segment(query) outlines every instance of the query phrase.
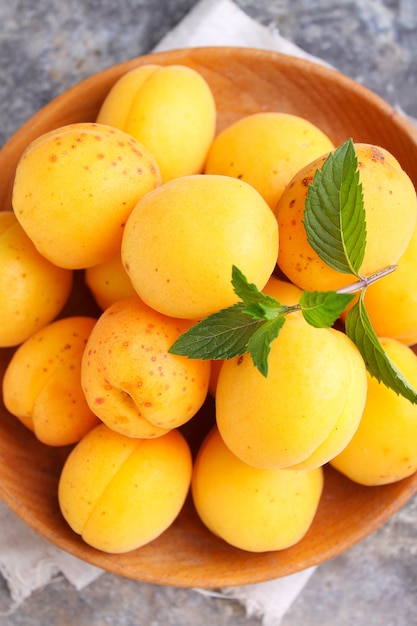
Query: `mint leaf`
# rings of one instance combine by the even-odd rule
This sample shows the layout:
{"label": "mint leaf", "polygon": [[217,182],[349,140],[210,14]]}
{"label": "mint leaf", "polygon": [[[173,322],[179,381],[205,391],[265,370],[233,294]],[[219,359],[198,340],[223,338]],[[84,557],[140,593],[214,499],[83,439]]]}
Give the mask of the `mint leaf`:
{"label": "mint leaf", "polygon": [[211,315],[194,325],[187,331],[179,336],[168,351],[173,354],[206,360],[214,360],[227,359],[242,355],[246,352],[249,339],[264,322],[253,317],[245,311],[245,304],[240,302],[232,306]]}
{"label": "mint leaf", "polygon": [[309,186],[305,205],[304,222],[308,241],[314,250],[325,263],[337,271],[357,276],[363,260],[366,242],[366,232],[365,213],[363,203],[362,187],[359,180],[358,164],[353,142],[350,138],[327,157],[321,170],[317,170],[313,182]]}
{"label": "mint leaf", "polygon": [[246,311],[255,318],[269,320],[276,318],[281,313],[285,312],[286,307],[280,303],[277,299],[264,294],[258,290],[255,284],[249,283],[245,276],[234,264],[232,267],[232,285],[236,294],[246,306]]}
{"label": "mint leaf", "polygon": [[237,267],[233,266],[232,271],[232,282],[235,292],[242,300],[236,304],[213,314],[199,322],[181,335],[171,347],[169,352],[190,358],[196,358],[216,360],[223,359],[228,359],[247,353],[251,355],[254,364],[265,377],[268,371],[268,359],[271,343],[278,335],[285,321],[285,314],[291,309],[274,298],[266,295],[259,291],[256,285],[249,283],[244,275]]}
{"label": "mint leaf", "polygon": [[358,300],[349,311],[346,317],[345,327],[346,333],[356,345],[360,352],[365,362],[368,372],[380,382],[384,384],[398,394],[403,396],[411,402],[417,405],[417,391],[411,387],[392,361],[387,354],[374,331],[372,326],[364,304],[364,298],[365,290],[363,290]]}
{"label": "mint leaf", "polygon": [[316,291],[312,292],[304,291],[299,302],[303,316],[310,325],[319,328],[326,328],[331,327],[355,296],[354,294],[345,294],[332,291],[324,292],[320,292]]}
{"label": "mint leaf", "polygon": [[250,338],[248,342],[247,349],[251,356],[254,364],[263,376],[268,376],[268,358],[270,351],[272,342],[278,335],[285,321],[285,316],[281,316],[267,321],[261,325]]}
{"label": "mint leaf", "polygon": [[255,303],[259,301],[259,296],[261,293],[258,289],[255,284],[249,283],[247,279],[240,269],[233,265],[232,266],[232,278],[231,280],[234,291],[239,298],[244,302],[248,304]]}

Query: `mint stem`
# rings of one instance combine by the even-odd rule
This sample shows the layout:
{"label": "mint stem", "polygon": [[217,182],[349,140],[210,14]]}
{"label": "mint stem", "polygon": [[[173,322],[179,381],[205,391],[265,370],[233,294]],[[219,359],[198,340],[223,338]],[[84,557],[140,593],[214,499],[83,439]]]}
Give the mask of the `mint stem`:
{"label": "mint stem", "polygon": [[367,287],[378,280],[391,273],[397,269],[397,265],[390,265],[374,273],[360,279],[360,280],[346,286],[342,288],[337,290],[337,293],[342,294],[346,294],[355,292]]}

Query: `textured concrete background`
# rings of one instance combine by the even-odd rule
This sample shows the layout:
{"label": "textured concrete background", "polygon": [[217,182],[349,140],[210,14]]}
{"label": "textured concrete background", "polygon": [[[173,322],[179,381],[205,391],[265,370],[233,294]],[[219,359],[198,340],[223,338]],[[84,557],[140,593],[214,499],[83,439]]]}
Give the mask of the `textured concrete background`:
{"label": "textured concrete background", "polygon": [[[0,145],[29,117],[52,98],[80,80],[108,66],[148,51],[196,3],[192,0],[128,0],[118,3],[111,0],[22,0],[15,2],[0,0]],[[348,75],[366,85],[410,115],[417,117],[417,3],[413,0],[236,0],[236,4],[261,23],[275,25],[283,35],[313,54],[320,56]],[[417,623],[417,503],[415,499],[377,532],[344,554],[318,568],[305,589],[284,619],[282,626],[408,626]],[[142,584],[106,574],[80,593],[62,579],[36,593],[11,616],[1,616],[10,603],[6,583],[0,577],[0,623],[9,626],[105,626],[207,626],[260,626],[260,619],[246,617],[244,609],[236,602],[201,596],[193,591]]]}

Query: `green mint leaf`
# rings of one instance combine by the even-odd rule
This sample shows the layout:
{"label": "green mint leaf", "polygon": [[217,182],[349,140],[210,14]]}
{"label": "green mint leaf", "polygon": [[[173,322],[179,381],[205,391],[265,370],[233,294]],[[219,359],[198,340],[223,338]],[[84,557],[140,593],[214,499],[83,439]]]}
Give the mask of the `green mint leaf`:
{"label": "green mint leaf", "polygon": [[364,305],[364,296],[365,290],[363,290],[358,300],[349,311],[346,317],[345,327],[346,333],[356,345],[360,352],[365,362],[368,372],[380,382],[384,384],[398,394],[403,396],[411,402],[417,405],[417,391],[412,388],[396,367],[385,351],[374,331]]}
{"label": "green mint leaf", "polygon": [[282,305],[278,301],[273,298],[270,298],[270,302],[264,301],[259,301],[261,302],[251,304],[246,306],[245,311],[253,317],[257,319],[268,320],[272,320],[281,314],[285,314],[289,307]]}
{"label": "green mint leaf", "polygon": [[331,327],[355,296],[354,294],[343,294],[332,291],[324,292],[320,292],[316,291],[312,292],[304,291],[300,299],[300,303],[302,313],[307,322],[311,325],[318,328],[326,328]]}
{"label": "green mint leaf", "polygon": [[285,317],[283,315],[272,320],[265,321],[255,332],[249,339],[247,349],[251,356],[254,364],[258,369],[262,375],[266,377],[268,374],[268,358],[270,351],[272,342],[278,335],[285,321]]}
{"label": "green mint leaf", "polygon": [[249,283],[243,274],[236,266],[232,266],[232,285],[236,294],[246,306],[246,311],[252,316],[257,319],[271,320],[276,318],[280,313],[284,313],[287,308],[274,298],[270,296],[266,295],[259,291],[255,284]]}
{"label": "green mint leaf", "polygon": [[250,338],[264,322],[254,318],[245,311],[246,304],[241,302],[211,315],[194,325],[187,331],[179,336],[169,350],[170,353],[196,359],[211,360],[227,359],[244,354],[247,350],[247,345]]}
{"label": "green mint leaf", "polygon": [[353,142],[350,138],[327,157],[321,170],[317,170],[312,184],[309,185],[304,216],[304,223],[308,240],[313,249],[326,264],[337,271],[357,276],[363,260],[366,241],[366,228],[362,189],[359,179],[358,164]]}
{"label": "green mint leaf", "polygon": [[277,336],[285,320],[285,313],[290,309],[275,299],[260,292],[254,284],[250,284],[242,273],[237,267],[233,266],[232,273],[232,282],[235,292],[241,299],[239,303],[211,315],[196,324],[180,336],[171,347],[169,352],[190,358],[213,359],[211,360],[228,359],[247,353],[251,355],[254,364],[265,377],[268,371],[268,358],[271,343]]}
{"label": "green mint leaf", "polygon": [[247,279],[240,269],[234,265],[232,267],[232,278],[231,280],[234,291],[239,298],[244,302],[248,304],[258,302],[260,293],[258,289],[255,284],[249,283]]}

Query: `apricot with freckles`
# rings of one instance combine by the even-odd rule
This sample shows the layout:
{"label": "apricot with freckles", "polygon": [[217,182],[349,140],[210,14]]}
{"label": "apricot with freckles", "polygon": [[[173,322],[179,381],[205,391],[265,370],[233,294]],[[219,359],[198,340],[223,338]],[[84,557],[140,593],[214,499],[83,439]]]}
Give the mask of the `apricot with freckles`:
{"label": "apricot with freckles", "polygon": [[114,303],[102,313],[89,337],[83,357],[81,377],[85,396],[92,411],[111,428],[125,435],[133,437],[150,438],[161,436],[169,430],[183,424],[193,417],[203,404],[207,394],[210,375],[210,363],[199,359],[191,360],[168,352],[175,340],[190,327],[191,322],[166,316],[147,306],[137,295]]}
{"label": "apricot with freckles", "polygon": [[25,150],[17,165],[12,198],[13,209],[19,222],[40,253],[58,266],[71,269],[80,269],[101,263],[111,258],[119,251],[125,223],[130,212],[141,197],[160,184],[160,173],[155,159],[148,149],[131,136],[116,128],[92,123],[78,123],[56,129],[34,140]]}
{"label": "apricot with freckles", "polygon": [[31,430],[40,441],[51,446],[69,445],[80,440],[99,420],[87,405],[81,385],[81,359],[88,337],[97,321],[93,318],[82,316],[72,316],[55,321],[38,331],[18,347],[7,366],[3,380],[3,399],[6,409]]}
{"label": "apricot with freckles", "polygon": [[[406,250],[417,222],[417,200],[414,186],[410,178],[392,154],[380,146],[355,142],[354,146],[358,159],[359,180],[362,185],[366,225],[366,246],[364,258],[359,271],[365,276],[396,263]],[[309,184],[313,182],[316,171],[321,168],[328,155],[326,154],[301,169],[287,186],[274,211],[277,218],[280,235],[280,245],[278,257],[278,266],[291,282],[303,289],[314,291],[336,290],[356,280],[353,275],[340,273],[324,263],[310,245],[307,238],[304,222],[305,203]]]}

